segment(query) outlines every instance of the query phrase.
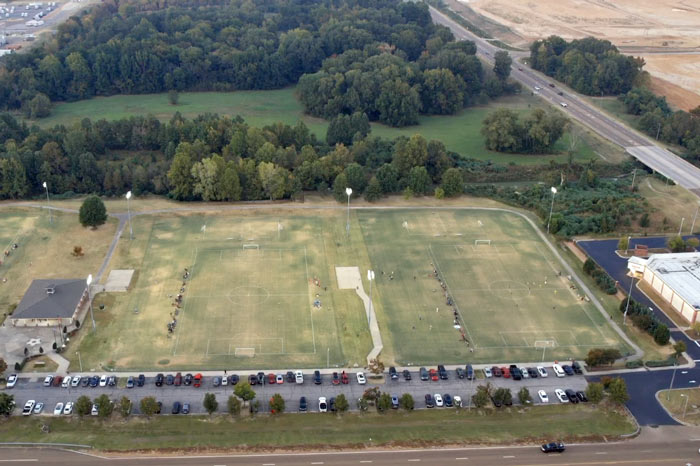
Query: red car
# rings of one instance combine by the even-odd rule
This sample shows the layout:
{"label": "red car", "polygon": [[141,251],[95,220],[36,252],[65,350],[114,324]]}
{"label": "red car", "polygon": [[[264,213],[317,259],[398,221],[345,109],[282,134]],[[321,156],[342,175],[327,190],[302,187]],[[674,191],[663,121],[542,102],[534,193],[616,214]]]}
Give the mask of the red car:
{"label": "red car", "polygon": [[502,372],[501,369],[495,366],[494,366],[491,368],[492,374],[494,377],[500,377],[502,376]]}
{"label": "red car", "polygon": [[439,377],[436,369],[430,369],[429,373],[432,381],[438,381],[439,379]]}
{"label": "red car", "polygon": [[274,373],[269,373],[268,376],[268,383],[271,384],[275,384],[276,382],[276,377]]}
{"label": "red car", "polygon": [[174,385],[176,386],[180,386],[182,383],[182,376],[180,372],[178,372],[175,377],[174,380]]}
{"label": "red car", "polygon": [[332,384],[334,385],[338,385],[340,384],[340,380],[339,375],[337,372],[333,372],[332,379]]}
{"label": "red car", "polygon": [[203,377],[201,373],[197,373],[194,377],[193,382],[193,386],[198,388],[199,386],[200,388],[203,381]]}
{"label": "red car", "polygon": [[502,367],[501,370],[504,378],[510,378],[510,371],[508,367]]}
{"label": "red car", "polygon": [[59,375],[58,375],[53,378],[52,385],[54,387],[61,387],[63,377]]}
{"label": "red car", "polygon": [[349,384],[349,378],[345,371],[343,371],[341,375],[341,378],[342,384]]}

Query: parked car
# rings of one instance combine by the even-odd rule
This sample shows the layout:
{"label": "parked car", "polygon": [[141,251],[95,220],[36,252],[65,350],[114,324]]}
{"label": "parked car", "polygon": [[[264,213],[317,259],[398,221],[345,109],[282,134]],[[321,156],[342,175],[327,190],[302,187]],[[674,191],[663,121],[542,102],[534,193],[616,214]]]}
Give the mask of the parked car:
{"label": "parked car", "polygon": [[71,381],[71,376],[66,376],[63,380],[61,386],[63,387],[61,388],[66,388],[70,387]]}
{"label": "parked car", "polygon": [[340,377],[338,373],[339,372],[333,372],[332,377],[332,384],[335,385],[340,385]]}
{"label": "parked car", "polygon": [[115,376],[109,376],[107,380],[107,384],[111,387],[116,386],[117,381],[117,377]]}
{"label": "parked car", "polygon": [[494,377],[502,377],[503,374],[502,373],[501,369],[495,366],[494,365],[491,369],[491,371]]}
{"label": "parked car", "polygon": [[91,388],[94,388],[98,386],[100,378],[96,375],[91,377],[89,383]]}
{"label": "parked car", "polygon": [[80,383],[82,377],[79,375],[73,375],[71,379],[71,387],[76,388],[74,387],[79,387]]}
{"label": "parked car", "polygon": [[410,381],[412,378],[410,371],[406,369],[404,369],[402,373],[403,376],[405,381]]}
{"label": "parked car", "polygon": [[323,413],[327,412],[328,408],[327,401],[325,397],[319,397],[319,402],[318,404],[319,408],[319,412]]}
{"label": "parked car", "polygon": [[453,403],[455,407],[461,408],[462,406],[462,400],[460,396],[459,395],[455,395],[453,398]]}
{"label": "parked car", "polygon": [[230,383],[232,385],[236,385],[238,384],[240,379],[238,375],[236,374],[234,374],[229,377]]}
{"label": "parked car", "polygon": [[554,452],[561,453],[565,451],[565,447],[563,443],[559,442],[552,442],[547,444],[543,444],[541,447],[541,451],[545,453],[550,453]]}
{"label": "parked car", "polygon": [[126,388],[133,388],[134,386],[134,380],[133,376],[129,376],[127,379],[126,384]]}
{"label": "parked car", "polygon": [[427,408],[431,408],[435,407],[435,403],[432,395],[430,394],[426,394],[425,397],[425,403]]}
{"label": "parked car", "polygon": [[421,367],[419,371],[420,376],[420,380],[424,381],[428,381],[429,379],[429,374],[426,368],[425,367]]}
{"label": "parked car", "polygon": [[253,386],[257,384],[257,376],[253,374],[252,374],[248,376],[248,381],[251,386]]}
{"label": "parked car", "polygon": [[586,402],[588,401],[587,397],[583,391],[576,391],[576,396],[580,402]]}
{"label": "parked car", "polygon": [[534,368],[531,367],[526,369],[530,377],[533,378],[537,378],[539,374],[537,370]]}
{"label": "parked car", "polygon": [[145,384],[145,375],[143,374],[139,374],[136,380],[136,385],[139,387],[143,387]]}
{"label": "parked car", "polygon": [[442,380],[447,380],[448,378],[448,374],[444,366],[445,365],[438,365],[438,371],[439,379]]}
{"label": "parked car", "polygon": [[568,365],[562,365],[562,368],[567,376],[572,376],[574,375],[574,371],[572,367]]}
{"label": "parked car", "polygon": [[91,409],[91,415],[94,416],[98,416],[99,412],[98,405],[93,403]]}
{"label": "parked car", "polygon": [[557,377],[564,377],[567,375],[566,374],[562,367],[558,364],[553,364],[553,366],[552,367],[554,372]]}
{"label": "parked car", "polygon": [[548,377],[548,373],[546,369],[542,366],[537,366],[537,371],[540,377],[544,377],[542,378]]}
{"label": "parked car", "polygon": [[54,416],[58,416],[62,414],[63,412],[64,407],[64,403],[60,402],[58,402],[55,406],[54,410],[53,412]]}
{"label": "parked car", "polygon": [[571,389],[566,389],[565,392],[569,400],[572,404],[578,404],[579,400],[575,392]]}
{"label": "parked car", "polygon": [[304,381],[303,372],[299,370],[295,372],[295,380],[296,384],[303,384]]}
{"label": "parked car", "polygon": [[181,404],[179,401],[175,401],[173,404],[173,406],[171,412],[173,414],[179,414],[181,409]]}
{"label": "parked car", "polygon": [[493,397],[494,396],[489,395],[492,402],[496,408],[500,408],[502,405],[502,404],[501,400]]}
{"label": "parked car", "polygon": [[34,414],[39,414],[43,411],[44,405],[44,403],[43,402],[39,402],[34,406],[33,413]]}
{"label": "parked car", "polygon": [[571,367],[575,373],[576,374],[582,374],[583,372],[580,364],[576,361],[572,361],[571,366]]}
{"label": "parked car", "polygon": [[364,374],[361,370],[360,372],[357,372],[356,376],[358,384],[362,385],[366,384],[366,379]]}
{"label": "parked car", "polygon": [[306,412],[307,410],[307,402],[306,397],[302,396],[300,399],[299,404],[299,412]]}
{"label": "parked car", "polygon": [[219,387],[221,384],[221,377],[217,376],[216,375],[213,379],[213,386],[215,387]]}
{"label": "parked car", "polygon": [[156,375],[155,381],[155,385],[159,387],[160,387],[163,385],[164,379],[164,375],[161,373],[160,373]]}
{"label": "parked car", "polygon": [[102,375],[100,378],[99,385],[100,387],[104,387],[107,386],[107,377],[106,375]]}
{"label": "parked car", "polygon": [[157,402],[157,408],[155,414],[161,414],[162,410],[162,402],[158,401]]}
{"label": "parked car", "polygon": [[17,374],[12,374],[8,376],[6,383],[6,388],[13,388],[16,384],[18,379]]}
{"label": "parked car", "polygon": [[493,373],[491,369],[489,368],[484,368],[483,371],[485,378],[489,378],[493,377]]}
{"label": "parked car", "polygon": [[36,402],[35,400],[28,400],[25,404],[23,408],[22,415],[27,416],[31,415],[35,406]]}
{"label": "parked car", "polygon": [[522,379],[529,379],[530,377],[528,370],[525,368],[520,368],[520,371]]}
{"label": "parked car", "polygon": [[457,378],[462,379],[464,379],[466,376],[466,371],[463,369],[459,367],[455,370]]}
{"label": "parked car", "polygon": [[544,403],[548,403],[549,401],[549,399],[547,393],[543,390],[539,390],[538,392],[538,396],[541,402]]}
{"label": "parked car", "polygon": [[336,412],[335,399],[335,397],[331,397],[328,402],[328,408],[330,412]]}
{"label": "parked car", "polygon": [[441,395],[439,394],[434,394],[433,397],[435,401],[435,405],[438,407],[443,407],[444,405],[444,403]]}
{"label": "parked car", "polygon": [[276,375],[273,373],[269,373],[267,377],[268,377],[268,384],[276,384]]}
{"label": "parked car", "polygon": [[289,383],[294,383],[295,381],[295,377],[293,372],[291,371],[287,371],[286,374],[286,381]]}
{"label": "parked car", "polygon": [[399,400],[398,396],[394,395],[391,396],[392,409],[398,409],[399,407]]}
{"label": "parked car", "polygon": [[201,373],[196,373],[193,379],[193,385],[195,388],[199,388],[202,385],[203,381],[203,377]]}
{"label": "parked car", "polygon": [[555,394],[561,403],[567,403],[569,400],[567,394],[562,390],[557,388],[556,390],[555,388]]}
{"label": "parked car", "polygon": [[188,403],[183,403],[182,408],[182,414],[189,414],[190,412],[190,404]]}
{"label": "parked car", "polygon": [[468,380],[472,380],[474,377],[474,370],[471,364],[467,364],[466,367],[466,377]]}
{"label": "parked car", "polygon": [[177,372],[174,378],[173,384],[176,386],[181,386],[182,382],[182,376],[180,372]]}
{"label": "parked car", "polygon": [[186,374],[183,380],[183,384],[186,386],[188,386],[192,384],[193,378],[194,378],[192,374],[188,373],[189,374]]}
{"label": "parked car", "polygon": [[52,384],[53,387],[60,387],[62,383],[63,377],[59,375],[53,377]]}
{"label": "parked car", "polygon": [[500,369],[504,378],[510,378],[511,376],[509,368],[504,366],[505,367],[501,367]]}
{"label": "parked car", "polygon": [[74,403],[69,401],[69,402],[66,403],[63,410],[63,414],[66,415],[72,415],[73,411]]}
{"label": "parked car", "polygon": [[257,375],[257,381],[258,385],[264,385],[265,380],[265,376],[264,372],[258,372]]}
{"label": "parked car", "polygon": [[349,384],[349,378],[346,372],[344,370],[341,375],[341,380],[342,384]]}
{"label": "parked car", "polygon": [[314,384],[318,385],[322,384],[322,378],[319,370],[315,370],[314,373]]}
{"label": "parked car", "polygon": [[398,374],[396,369],[393,365],[389,368],[389,372],[391,380],[398,380]]}
{"label": "parked car", "polygon": [[89,386],[91,377],[85,376],[81,378],[80,382],[80,386],[84,388]]}
{"label": "parked car", "polygon": [[175,379],[175,378],[172,374],[168,374],[165,378],[165,384],[169,386],[174,385]]}
{"label": "parked car", "polygon": [[439,379],[438,373],[436,369],[432,369],[432,367],[429,372],[430,374],[430,379],[433,381],[438,381]]}
{"label": "parked car", "polygon": [[453,400],[450,394],[444,394],[443,397],[443,399],[445,407],[452,407],[453,405]]}
{"label": "parked car", "polygon": [[514,365],[510,365],[509,370],[511,377],[512,375],[513,380],[521,380],[522,376],[521,372],[517,366],[517,365],[512,364]]}

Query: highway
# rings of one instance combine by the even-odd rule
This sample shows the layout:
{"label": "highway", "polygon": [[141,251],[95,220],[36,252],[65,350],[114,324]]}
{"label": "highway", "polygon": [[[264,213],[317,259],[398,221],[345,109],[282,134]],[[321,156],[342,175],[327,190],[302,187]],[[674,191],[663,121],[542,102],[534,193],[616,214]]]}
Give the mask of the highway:
{"label": "highway", "polygon": [[[527,89],[537,92],[541,98],[556,106],[570,117],[577,120],[611,142],[622,147],[632,156],[645,165],[689,190],[700,197],[700,169],[672,153],[660,147],[652,140],[612,118],[591,104],[580,98],[571,91],[562,87],[558,82],[517,62],[517,58],[529,56],[527,52],[508,52],[515,58],[511,73],[512,77],[523,84]],[[458,40],[470,40],[477,44],[477,55],[486,62],[493,63],[493,55],[500,49],[487,41],[474,35],[466,29],[431,6],[430,10],[433,21],[449,28]],[[555,87],[549,85],[554,83]]]}
{"label": "highway", "polygon": [[157,455],[143,456],[102,456],[96,453],[46,449],[10,448],[0,450],[1,464],[50,464],[56,466],[68,466],[114,464],[127,466],[190,465],[230,466],[235,465],[265,466],[298,465],[328,465],[343,466],[380,465],[385,466],[422,464],[433,465],[481,465],[518,466],[601,465],[621,464],[632,465],[700,465],[698,429],[685,428],[660,435],[655,432],[627,442],[621,442],[569,445],[563,454],[542,454],[537,445],[521,446],[449,448],[387,450],[374,449],[364,450],[317,452],[294,452],[238,454],[203,453],[193,456]]}

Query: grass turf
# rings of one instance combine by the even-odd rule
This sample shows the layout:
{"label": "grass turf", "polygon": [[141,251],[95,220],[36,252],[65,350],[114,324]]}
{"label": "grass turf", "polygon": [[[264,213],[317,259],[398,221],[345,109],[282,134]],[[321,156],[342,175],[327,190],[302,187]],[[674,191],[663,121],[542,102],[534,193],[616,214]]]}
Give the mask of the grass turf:
{"label": "grass turf", "polygon": [[[76,102],[55,104],[52,115],[35,122],[45,128],[60,124],[68,126],[79,122],[84,118],[115,120],[135,115],[151,114],[162,120],[168,120],[177,112],[189,118],[208,112],[231,116],[240,115],[252,126],[262,126],[278,122],[294,125],[301,119],[320,138],[325,138],[328,122],[304,115],[302,106],[295,96],[295,88],[291,87],[279,90],[222,92],[182,93],[177,106],[169,105],[167,94],[123,95],[95,98]],[[372,122],[372,134],[390,139],[420,133],[427,139],[436,139],[442,141],[448,149],[466,157],[492,161],[496,163],[537,164],[546,164],[552,161],[565,162],[570,134],[566,133],[554,147],[554,155],[542,155],[508,154],[485,150],[483,137],[480,133],[483,119],[496,108],[512,108],[524,113],[535,107],[549,108],[541,100],[529,95],[522,95],[501,98],[487,105],[467,108],[452,116],[420,116],[418,126],[395,128]],[[598,157],[596,152],[610,153],[612,159],[620,158],[610,146],[601,142],[586,131],[579,129],[583,137],[577,147],[575,159],[582,162]]]}
{"label": "grass turf", "polygon": [[[8,279],[6,282],[0,281],[0,322],[4,319],[4,313],[9,312],[10,306],[17,304],[33,279],[42,278],[80,278],[97,272],[106,253],[116,227],[116,221],[111,219],[104,225],[95,230],[83,228],[79,223],[77,214],[53,212],[53,223],[50,223],[48,213],[35,209],[27,209],[0,207],[0,244],[2,248],[0,271],[0,280]],[[84,255],[80,258],[72,255],[73,249],[76,245],[82,247]],[[11,251],[9,258],[3,255],[6,249]],[[19,248],[11,250],[12,243],[17,243]]]}
{"label": "grass turf", "polygon": [[688,424],[697,426],[700,425],[700,388],[692,388],[690,389],[683,389],[663,390],[657,393],[657,397],[659,401],[665,408],[675,419]]}
{"label": "grass turf", "polygon": [[[522,410],[514,409],[478,411],[456,410],[422,410],[408,413],[402,412],[333,415],[310,413],[302,415],[290,414],[233,419],[229,416],[157,416],[149,420],[142,417],[133,417],[125,421],[118,419],[105,422],[95,419],[89,419],[15,416],[0,424],[0,439],[4,441],[72,443],[92,445],[96,449],[121,451],[126,450],[206,448],[250,449],[300,447],[343,446],[368,448],[384,445],[413,445],[483,443],[510,443],[520,441],[540,443],[545,439],[556,438],[566,441],[617,436],[634,432],[635,427],[629,418],[621,414],[591,405],[553,405]],[[49,425],[50,433],[41,433],[41,424]],[[221,406],[226,400],[219,400]]]}
{"label": "grass turf", "polygon": [[[221,213],[217,215],[141,216],[134,218],[135,241],[121,240],[111,268],[135,268],[138,275],[127,294],[101,294],[96,299],[98,329],[96,333],[83,333],[80,349],[84,366],[96,370],[101,366],[129,369],[186,368],[198,365],[213,368],[258,368],[325,367],[327,358],[331,365],[362,365],[371,345],[360,299],[350,290],[336,289],[335,266],[359,266],[362,277],[370,267],[376,274],[373,298],[384,342],[383,359],[404,364],[516,361],[534,361],[584,357],[591,346],[617,346],[626,351],[602,315],[589,303],[578,299],[567,278],[556,276],[560,267],[529,225],[517,215],[494,211],[366,210],[352,211],[350,239],[345,238],[343,210]],[[170,337],[165,327],[175,309],[172,296],[179,293],[185,266],[191,270],[176,331]],[[463,343],[433,269],[437,269],[465,324],[471,347]],[[491,239],[491,245],[474,247],[474,239]],[[243,348],[254,348],[255,358],[242,357]],[[243,244],[257,244],[260,249],[243,249]],[[321,309],[311,306],[315,299],[321,300]],[[309,281],[317,276],[320,287]]]}

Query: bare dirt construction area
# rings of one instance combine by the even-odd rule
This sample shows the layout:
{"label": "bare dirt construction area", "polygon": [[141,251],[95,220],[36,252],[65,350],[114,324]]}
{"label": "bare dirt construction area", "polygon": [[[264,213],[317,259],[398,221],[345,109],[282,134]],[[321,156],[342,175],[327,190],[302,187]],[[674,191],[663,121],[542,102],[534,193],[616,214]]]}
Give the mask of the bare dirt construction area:
{"label": "bare dirt construction area", "polygon": [[[605,0],[541,0],[537,2],[518,0],[444,0],[452,9],[476,23],[474,16],[485,18],[477,24],[498,38],[518,47],[526,48],[532,41],[551,35],[558,35],[569,40],[589,36],[610,40],[625,53],[643,56],[647,63],[646,69],[653,75],[693,93],[700,94],[700,27],[700,3],[692,0],[617,0],[613,2]],[[671,102],[680,108],[688,108],[681,91],[665,93]],[[508,33],[489,26],[494,22],[510,29]],[[695,54],[670,54],[677,51],[690,52]],[[656,83],[660,91],[669,89]],[[661,53],[668,48],[669,54]],[[644,53],[651,50],[658,53]]]}

